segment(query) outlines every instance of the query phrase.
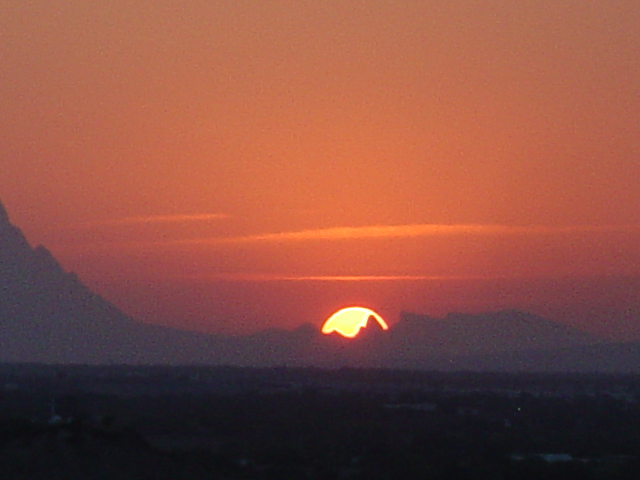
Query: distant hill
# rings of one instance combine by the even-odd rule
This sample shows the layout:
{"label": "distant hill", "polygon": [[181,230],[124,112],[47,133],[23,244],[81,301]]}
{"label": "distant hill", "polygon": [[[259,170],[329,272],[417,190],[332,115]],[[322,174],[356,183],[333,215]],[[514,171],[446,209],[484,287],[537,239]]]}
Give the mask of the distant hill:
{"label": "distant hill", "polygon": [[98,364],[187,362],[190,358],[189,348],[197,361],[209,360],[208,343],[212,340],[210,336],[148,325],[133,321],[110,303],[84,286],[75,274],[66,272],[43,245],[32,249],[20,229],[11,224],[7,213],[0,202],[0,362],[81,363]]}
{"label": "distant hill", "polygon": [[[425,365],[428,359],[446,359],[446,365],[450,365],[459,357],[471,357],[480,359],[485,355],[494,355],[512,352],[564,349],[578,346],[602,343],[601,339],[586,332],[527,313],[516,311],[502,311],[475,315],[467,314],[451,314],[441,319],[409,313],[402,313],[400,322],[389,332],[389,337],[386,343],[386,362],[398,366],[405,364],[412,365]],[[437,360],[436,365],[441,366],[441,362]]]}
{"label": "distant hill", "polygon": [[318,366],[332,368],[343,366],[446,370],[551,371],[640,371],[640,344],[606,344],[599,338],[582,331],[528,313],[508,311],[479,314],[451,314],[441,319],[404,312],[399,322],[385,333],[372,324],[355,339],[348,340],[336,335],[323,335],[313,325],[304,325],[293,331],[271,329],[244,336],[211,335],[145,324],[131,319],[106,300],[88,289],[75,274],[66,272],[44,246],[32,248],[20,230],[11,223],[4,207],[0,203],[0,362],[78,363],[84,364],[205,364],[251,366]]}

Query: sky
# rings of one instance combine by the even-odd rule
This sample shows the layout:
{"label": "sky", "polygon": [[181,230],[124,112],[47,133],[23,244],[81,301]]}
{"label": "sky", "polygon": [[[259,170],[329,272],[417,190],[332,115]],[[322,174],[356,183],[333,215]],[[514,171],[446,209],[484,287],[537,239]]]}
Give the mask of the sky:
{"label": "sky", "polygon": [[0,199],[32,244],[45,244],[68,270],[76,272],[87,285],[139,320],[203,331],[242,334],[266,328],[293,328],[305,322],[320,325],[334,310],[354,304],[373,308],[393,326],[403,310],[432,315],[518,308],[615,338],[636,338],[640,327],[640,5],[636,0],[500,0],[180,1],[35,0],[0,4]]}

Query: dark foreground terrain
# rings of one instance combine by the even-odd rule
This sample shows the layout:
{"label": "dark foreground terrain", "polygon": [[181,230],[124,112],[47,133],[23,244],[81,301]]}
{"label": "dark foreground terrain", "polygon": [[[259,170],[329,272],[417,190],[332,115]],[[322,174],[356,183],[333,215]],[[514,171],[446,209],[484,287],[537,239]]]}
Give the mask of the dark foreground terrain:
{"label": "dark foreground terrain", "polygon": [[52,367],[28,365],[0,365],[0,479],[449,479],[640,479],[640,376],[436,373],[357,370],[124,367]]}

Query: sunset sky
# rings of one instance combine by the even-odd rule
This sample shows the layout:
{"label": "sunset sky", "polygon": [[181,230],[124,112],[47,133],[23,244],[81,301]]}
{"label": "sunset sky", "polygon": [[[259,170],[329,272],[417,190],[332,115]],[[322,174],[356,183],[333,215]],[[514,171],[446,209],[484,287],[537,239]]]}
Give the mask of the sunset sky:
{"label": "sunset sky", "polygon": [[507,0],[173,1],[33,0],[0,4],[0,200],[33,245],[45,244],[66,268],[129,314],[144,321],[215,332],[245,333],[271,327],[293,328],[305,322],[319,325],[338,308],[357,304],[375,309],[393,326],[403,310],[434,315],[518,308],[617,338],[640,338],[640,269],[640,3],[636,0]]}

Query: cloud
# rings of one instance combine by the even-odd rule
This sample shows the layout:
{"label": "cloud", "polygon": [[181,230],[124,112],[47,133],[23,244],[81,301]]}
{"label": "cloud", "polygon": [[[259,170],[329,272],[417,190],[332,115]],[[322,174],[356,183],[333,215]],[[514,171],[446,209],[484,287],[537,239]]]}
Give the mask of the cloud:
{"label": "cloud", "polygon": [[286,242],[324,240],[338,240],[388,238],[404,238],[461,235],[516,235],[549,234],[609,233],[618,232],[640,232],[640,226],[636,225],[618,226],[590,226],[586,225],[564,226],[546,226],[542,225],[518,226],[465,224],[411,224],[407,225],[386,225],[351,227],[339,227],[252,235],[237,237],[221,237],[217,238],[184,240],[184,243],[209,243],[213,244],[224,243],[234,244],[272,242]]}
{"label": "cloud", "polygon": [[306,275],[255,273],[211,273],[213,274],[191,275],[179,275],[173,278],[184,280],[205,281],[270,282],[276,281],[287,282],[379,282],[402,281],[430,281],[473,280],[507,278],[513,277],[493,276],[453,275],[442,276],[444,275]]}
{"label": "cloud", "polygon": [[[299,242],[380,239],[402,239],[450,236],[512,236],[557,235],[614,234],[640,234],[640,225],[568,225],[562,226],[534,225],[522,226],[467,224],[409,224],[407,225],[382,225],[351,227],[339,227],[226,237],[208,237],[122,242],[93,242],[84,246],[88,248],[109,249],[114,247],[139,249],[199,246],[233,246],[269,244],[286,244]],[[101,224],[116,225],[145,223],[193,221],[227,218],[225,214],[207,214],[202,215],[153,216],[149,217],[133,217],[99,223]]]}
{"label": "cloud", "polygon": [[160,223],[176,223],[202,221],[219,220],[229,218],[230,215],[222,213],[215,213],[211,214],[198,214],[176,215],[157,215],[145,216],[127,217],[116,219],[98,221],[86,223],[85,225],[94,226],[98,226],[102,225],[107,226],[113,226]]}

